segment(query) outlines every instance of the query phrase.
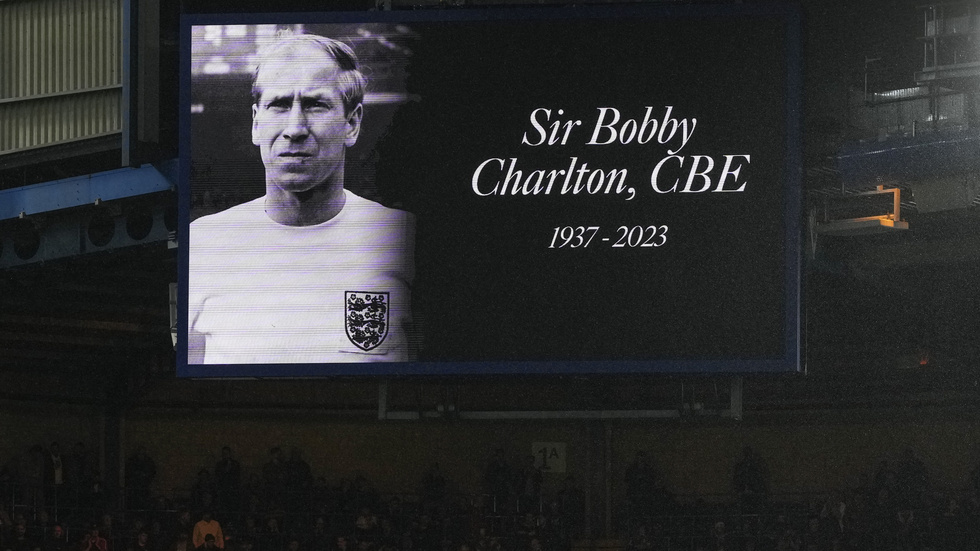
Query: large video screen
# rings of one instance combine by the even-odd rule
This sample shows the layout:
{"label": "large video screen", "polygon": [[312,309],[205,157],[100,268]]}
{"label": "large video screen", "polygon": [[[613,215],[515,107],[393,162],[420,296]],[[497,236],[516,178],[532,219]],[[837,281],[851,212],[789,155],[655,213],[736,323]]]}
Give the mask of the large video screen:
{"label": "large video screen", "polygon": [[187,15],[182,19],[178,375],[189,377],[300,377],[346,375],[412,375],[786,372],[800,369],[800,21],[792,8],[738,4],[723,6],[664,6],[284,14]]}

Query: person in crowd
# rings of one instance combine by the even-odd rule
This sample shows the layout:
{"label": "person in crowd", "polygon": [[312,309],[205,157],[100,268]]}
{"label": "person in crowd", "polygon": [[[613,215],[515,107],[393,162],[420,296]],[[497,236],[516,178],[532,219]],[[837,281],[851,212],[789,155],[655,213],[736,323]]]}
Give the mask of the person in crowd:
{"label": "person in crowd", "polygon": [[151,545],[148,531],[144,529],[140,529],[138,532],[132,545],[132,551],[152,551],[152,545]]}
{"label": "person in crowd", "polygon": [[142,510],[147,509],[150,503],[150,489],[157,473],[155,461],[148,455],[146,448],[140,444],[132,455],[125,461],[124,478],[127,496],[129,501],[128,508],[134,510]]}
{"label": "person in crowd", "polygon": [[28,529],[26,522],[19,522],[14,525],[13,535],[10,542],[6,547],[11,551],[40,551],[40,544],[31,534]]}
{"label": "person in crowd", "polygon": [[419,487],[419,498],[424,509],[430,512],[444,507],[447,493],[447,482],[441,470],[438,462],[431,465],[423,474]]}
{"label": "person in crowd", "polygon": [[269,450],[269,461],[264,464],[262,468],[262,478],[264,485],[264,494],[267,504],[273,509],[281,507],[288,478],[287,471],[281,448],[276,446]]}
{"label": "person in crowd", "polygon": [[209,509],[214,506],[214,502],[215,488],[214,481],[209,470],[204,468],[198,470],[197,477],[195,482],[191,490],[191,498],[193,507],[198,510]]}
{"label": "person in crowd", "polygon": [[259,551],[278,551],[281,549],[284,536],[281,529],[279,519],[275,516],[269,516],[265,521],[264,527],[260,534],[258,542]]}
{"label": "person in crowd", "polygon": [[334,540],[334,544],[330,551],[349,551],[348,539],[344,535],[338,535]]}
{"label": "person in crowd", "polygon": [[65,506],[67,473],[66,462],[62,456],[58,442],[52,442],[49,447],[45,455],[44,470],[44,484],[46,489],[49,494],[48,499],[50,506],[56,509]]}
{"label": "person in crowd", "polygon": [[544,478],[542,471],[535,463],[535,455],[526,455],[521,467],[516,474],[515,484],[515,488],[518,495],[518,506],[520,511],[540,510],[541,502],[540,504],[541,489]]}
{"label": "person in crowd", "polygon": [[309,533],[308,541],[310,551],[327,551],[331,543],[331,539],[326,518],[324,515],[318,515],[315,519],[312,528]]}
{"label": "person in crowd", "polygon": [[491,501],[488,505],[496,511],[505,511],[509,504],[512,477],[511,468],[506,458],[504,448],[496,448],[493,453],[485,469],[483,480],[485,490],[491,497]]}
{"label": "person in crowd", "polygon": [[99,526],[94,524],[93,524],[86,535],[81,540],[79,548],[79,551],[110,551],[108,540],[101,535]]}
{"label": "person in crowd", "polygon": [[214,546],[220,549],[224,549],[225,541],[223,532],[220,523],[212,517],[212,512],[206,509],[202,513],[201,519],[193,526],[192,538],[191,542],[195,548],[199,548],[206,543],[206,539],[208,535],[212,535],[214,542]]}
{"label": "person in crowd", "polygon": [[308,508],[310,491],[313,479],[311,466],[302,458],[302,451],[294,445],[290,450],[290,455],[285,464],[286,488],[288,495],[286,502],[287,508],[294,512]]}
{"label": "person in crowd", "polygon": [[105,513],[101,515],[99,522],[99,532],[101,537],[105,538],[108,543],[110,551],[114,548],[115,527],[114,518],[111,513]]}
{"label": "person in crowd", "polygon": [[169,551],[194,551],[193,545],[190,541],[188,532],[180,532],[176,533],[176,539],[169,549]]}
{"label": "person in crowd", "polygon": [[65,463],[67,491],[68,495],[68,504],[71,506],[77,506],[83,491],[88,489],[91,485],[91,476],[90,461],[87,448],[83,442],[77,441],[74,445]]}
{"label": "person in crowd", "polygon": [[41,551],[68,551],[68,544],[63,526],[60,524],[54,524],[50,529],[41,546]]}
{"label": "person in crowd", "polygon": [[584,527],[585,511],[585,499],[584,492],[579,488],[574,474],[568,474],[563,480],[561,487],[556,494],[552,510],[556,516],[558,533],[560,541],[567,542],[580,538]]}
{"label": "person in crowd", "polygon": [[214,466],[214,478],[217,495],[217,503],[219,508],[224,511],[239,511],[240,505],[241,465],[233,456],[230,446],[223,446],[221,450],[221,458]]}
{"label": "person in crowd", "polygon": [[22,457],[22,462],[19,469],[24,482],[24,487],[26,491],[26,498],[25,503],[36,510],[44,507],[46,498],[45,493],[44,478],[46,453],[42,445],[36,444],[30,448],[27,454]]}
{"label": "person in crowd", "polygon": [[378,518],[369,507],[362,507],[359,511],[355,523],[355,534],[358,540],[365,539],[376,539],[380,531],[380,527]]}
{"label": "person in crowd", "polygon": [[217,540],[216,535],[208,533],[204,537],[201,545],[194,548],[198,551],[214,551],[218,549]]}
{"label": "person in crowd", "polygon": [[768,500],[769,488],[769,472],[763,460],[755,454],[751,446],[744,446],[741,460],[735,464],[733,478],[733,488],[743,512],[750,513],[758,513],[763,511]]}

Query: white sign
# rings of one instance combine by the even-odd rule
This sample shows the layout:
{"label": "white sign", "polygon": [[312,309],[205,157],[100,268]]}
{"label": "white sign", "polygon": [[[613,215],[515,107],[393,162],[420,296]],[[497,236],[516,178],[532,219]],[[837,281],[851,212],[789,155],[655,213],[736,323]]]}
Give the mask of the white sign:
{"label": "white sign", "polygon": [[566,473],[566,443],[560,442],[538,442],[532,444],[532,454],[535,458],[535,467],[540,469],[544,473]]}

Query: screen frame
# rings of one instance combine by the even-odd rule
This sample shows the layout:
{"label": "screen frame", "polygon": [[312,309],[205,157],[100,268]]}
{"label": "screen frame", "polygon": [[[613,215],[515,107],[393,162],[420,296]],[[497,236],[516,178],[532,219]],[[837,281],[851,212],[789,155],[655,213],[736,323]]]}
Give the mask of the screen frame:
{"label": "screen frame", "polygon": [[[182,14],[180,25],[180,118],[179,133],[180,153],[178,197],[178,263],[177,376],[187,378],[344,377],[533,375],[716,374],[782,373],[802,371],[802,192],[802,23],[799,8],[793,4],[739,5],[656,5],[596,6],[561,9],[554,7],[351,12],[214,14]],[[257,24],[275,22],[330,23],[390,23],[531,20],[585,20],[631,16],[674,18],[693,17],[776,17],[785,29],[785,103],[784,232],[784,335],[781,354],[778,358],[684,359],[581,361],[420,361],[391,363],[273,364],[222,365],[188,364],[188,293],[189,233],[191,196],[190,181],[191,28],[200,25],[225,24]]]}

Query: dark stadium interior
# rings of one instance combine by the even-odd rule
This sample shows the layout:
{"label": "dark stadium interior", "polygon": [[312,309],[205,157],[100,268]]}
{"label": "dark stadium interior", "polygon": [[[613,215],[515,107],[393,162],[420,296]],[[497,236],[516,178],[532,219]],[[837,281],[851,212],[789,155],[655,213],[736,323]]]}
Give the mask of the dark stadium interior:
{"label": "dark stadium interior", "polygon": [[[943,95],[965,95],[962,126],[968,149],[962,156],[945,140],[951,129],[885,128],[890,91],[915,89],[923,78],[923,1],[802,1],[803,40],[802,373],[779,374],[354,377],[294,380],[196,380],[176,378],[170,286],[177,281],[178,257],[166,234],[176,230],[177,193],[164,191],[31,216],[0,221],[0,262],[37,247],[31,228],[72,228],[85,253],[0,266],[0,550],[189,551],[202,513],[209,510],[222,525],[222,545],[244,551],[322,551],[340,549],[544,549],[823,550],[940,551],[975,547],[980,539],[980,158],[977,152],[980,12],[967,4],[968,36],[975,53],[963,63],[967,75],[944,82]],[[119,134],[0,155],[0,201],[32,185],[119,169]],[[914,162],[958,165],[966,191],[947,186],[936,195],[877,166],[852,168],[843,154],[879,158],[854,144],[877,146],[939,135],[933,158]],[[273,10],[263,2],[157,0],[161,73],[177,74],[178,14]],[[149,212],[164,238],[122,247],[96,247],[99,216],[121,217]],[[159,85],[159,142],[140,144],[142,160],[155,162],[176,157],[177,91]],[[879,185],[900,188],[903,230],[867,232],[828,223],[891,210],[891,196],[867,195]],[[345,2],[329,9],[505,9],[521,2]],[[57,485],[47,475],[58,442],[66,479]],[[237,476],[219,475],[224,445],[241,465]],[[87,546],[94,525],[110,548]],[[287,11],[323,10],[321,3],[295,2]],[[64,525],[68,539],[47,541],[53,525]],[[16,526],[27,526],[30,545],[19,537]],[[553,453],[562,466],[543,471]],[[889,152],[907,166],[900,146]],[[570,2],[545,9],[577,9]]]}

